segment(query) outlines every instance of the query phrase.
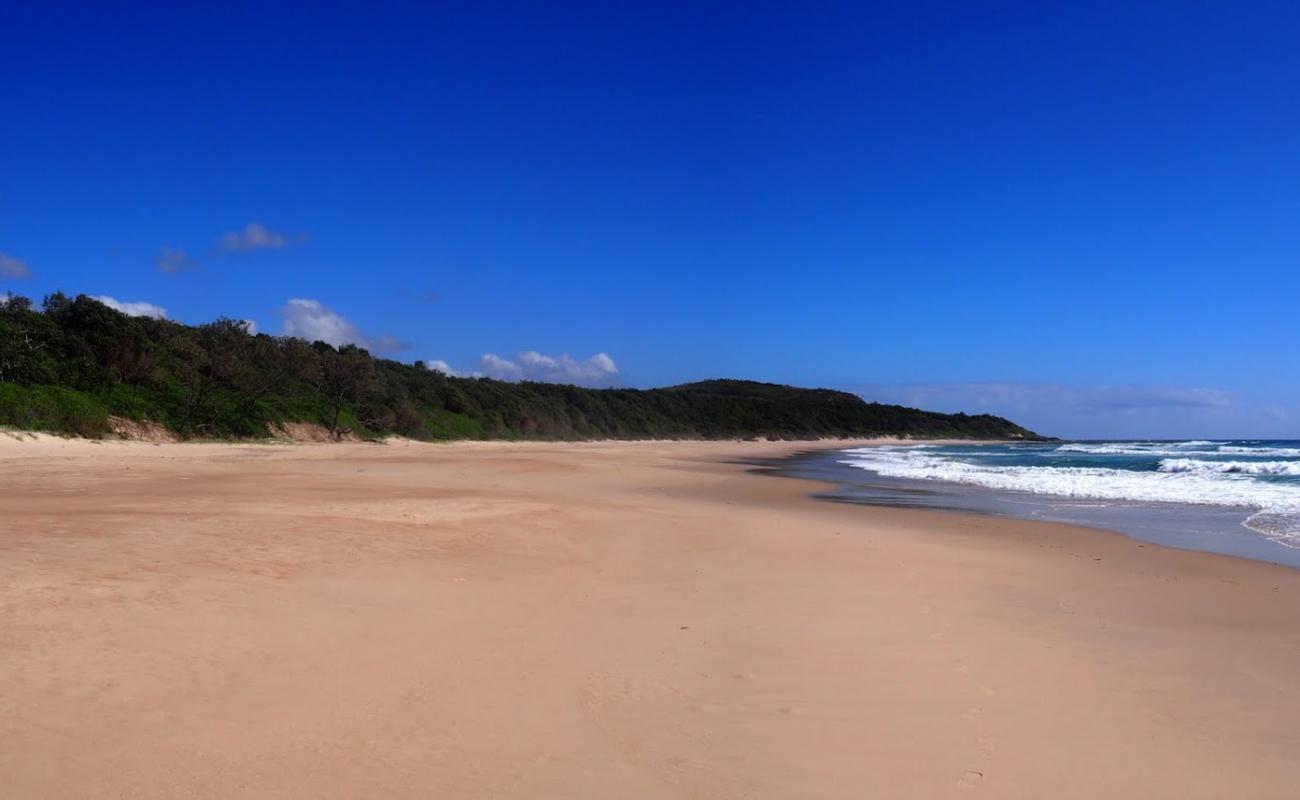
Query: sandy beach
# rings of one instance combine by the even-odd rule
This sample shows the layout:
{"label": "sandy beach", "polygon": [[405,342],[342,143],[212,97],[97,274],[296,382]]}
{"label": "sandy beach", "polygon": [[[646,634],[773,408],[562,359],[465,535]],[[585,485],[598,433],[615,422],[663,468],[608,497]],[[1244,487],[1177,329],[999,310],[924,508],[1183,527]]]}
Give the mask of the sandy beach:
{"label": "sandy beach", "polygon": [[805,450],[809,443],[170,445],[0,437],[0,795],[9,798],[225,797],[652,798],[1291,798],[1300,786],[1300,572],[1261,563],[1158,547],[1100,531],[993,518],[845,506],[810,499],[816,484],[753,473],[738,460]]}

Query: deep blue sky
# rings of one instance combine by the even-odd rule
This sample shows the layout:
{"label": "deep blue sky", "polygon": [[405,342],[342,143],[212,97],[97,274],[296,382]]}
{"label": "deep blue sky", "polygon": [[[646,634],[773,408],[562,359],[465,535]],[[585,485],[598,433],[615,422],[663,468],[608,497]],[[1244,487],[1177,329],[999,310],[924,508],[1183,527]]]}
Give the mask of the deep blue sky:
{"label": "deep blue sky", "polygon": [[[721,375],[852,389],[872,398],[1005,413],[1049,433],[1077,436],[1300,436],[1300,15],[1287,4],[1182,2],[1162,4],[925,3],[767,4],[339,4],[4,4],[0,87],[0,290],[38,296],[56,289],[155,304],[185,323],[226,315],[254,319],[262,331],[338,331],[405,360],[438,359],[469,372],[493,352],[524,373],[606,381],[609,372],[584,360],[601,352],[617,363],[617,383],[646,387]],[[534,372],[515,357],[522,350],[575,359]]]}

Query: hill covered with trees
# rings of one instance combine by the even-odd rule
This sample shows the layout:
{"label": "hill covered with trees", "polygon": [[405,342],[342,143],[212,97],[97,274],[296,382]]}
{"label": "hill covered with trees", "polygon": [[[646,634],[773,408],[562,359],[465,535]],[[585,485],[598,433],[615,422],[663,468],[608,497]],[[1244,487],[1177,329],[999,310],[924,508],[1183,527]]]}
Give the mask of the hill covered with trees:
{"label": "hill covered with trees", "polygon": [[337,436],[347,432],[366,438],[394,435],[431,440],[472,438],[591,439],[701,438],[705,439],[760,437],[799,439],[881,435],[1034,439],[1035,433],[992,415],[943,414],[866,402],[851,393],[731,380],[716,380],[658,389],[590,389],[569,385],[453,377],[413,364],[375,358],[361,348],[250,333],[243,322],[225,319],[199,326],[125,315],[89,297],[48,296],[39,308],[23,297],[0,297],[0,426],[102,437],[111,430],[111,418],[159,424],[185,438],[262,438],[275,426],[294,421],[318,424]]}

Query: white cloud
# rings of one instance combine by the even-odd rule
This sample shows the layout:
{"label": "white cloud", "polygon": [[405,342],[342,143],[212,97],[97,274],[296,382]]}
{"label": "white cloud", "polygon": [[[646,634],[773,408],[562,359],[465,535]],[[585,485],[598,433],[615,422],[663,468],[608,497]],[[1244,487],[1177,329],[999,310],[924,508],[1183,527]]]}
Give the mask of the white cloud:
{"label": "white cloud", "polygon": [[392,336],[384,335],[377,338],[368,337],[354,324],[341,315],[314,299],[296,298],[288,301],[281,311],[284,322],[283,331],[285,335],[310,341],[322,341],[337,347],[349,344],[356,345],[377,353],[387,353],[406,349],[408,345]]}
{"label": "white cloud", "polygon": [[519,364],[500,357],[491,352],[480,357],[479,364],[481,369],[486,376],[500,380],[515,381],[522,379],[524,375],[523,367]]}
{"label": "white cloud", "polygon": [[567,355],[551,356],[535,351],[526,351],[517,355],[514,360],[503,358],[491,352],[480,357],[477,371],[461,371],[453,369],[447,362],[440,360],[426,361],[428,368],[451,376],[470,377],[487,377],[505,381],[530,381],[571,384],[590,386],[609,386],[617,381],[618,369],[613,359],[605,353],[598,353],[587,359],[579,361]]}
{"label": "white cloud", "polygon": [[249,335],[256,335],[259,329],[256,321],[249,319],[240,320],[240,324]]}
{"label": "white cloud", "polygon": [[458,371],[454,369],[444,360],[428,360],[423,363],[431,371],[438,372],[453,377],[481,377],[476,373],[467,373]]}
{"label": "white cloud", "polygon": [[176,248],[162,247],[156,260],[158,270],[167,274],[178,274],[182,272],[197,269],[201,266],[182,249]]}
{"label": "white cloud", "polygon": [[250,222],[241,230],[228,233],[220,238],[219,249],[224,252],[244,252],[259,249],[278,249],[292,243],[305,240],[306,236],[289,237],[282,233],[270,230],[258,222]]}
{"label": "white cloud", "polygon": [[602,352],[594,355],[588,360],[588,364],[593,368],[605,374],[612,375],[617,374],[618,370],[617,366],[613,360],[608,354]]}
{"label": "white cloud", "polygon": [[149,317],[157,319],[168,319],[168,313],[165,308],[151,303],[141,301],[131,302],[118,300],[110,296],[94,296],[93,298],[105,305],[129,316],[140,317]]}
{"label": "white cloud", "polygon": [[281,311],[284,321],[284,331],[286,335],[310,341],[323,341],[337,347],[346,344],[359,344],[365,341],[365,337],[357,327],[342,316],[314,299],[295,298],[288,301]]}
{"label": "white cloud", "polygon": [[0,277],[4,278],[25,279],[30,277],[31,273],[30,269],[25,262],[1,252],[0,253]]}

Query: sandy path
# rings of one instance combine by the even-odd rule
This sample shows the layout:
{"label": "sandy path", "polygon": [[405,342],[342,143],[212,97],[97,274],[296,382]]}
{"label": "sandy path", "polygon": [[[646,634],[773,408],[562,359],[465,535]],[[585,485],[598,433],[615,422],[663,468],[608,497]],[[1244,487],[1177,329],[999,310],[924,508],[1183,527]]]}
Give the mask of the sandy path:
{"label": "sandy path", "polygon": [[542,797],[553,798],[1294,797],[1300,784],[1300,572],[1216,556],[1167,550],[1106,534],[1023,522],[847,507],[807,500],[808,483],[747,474],[724,459],[792,450],[779,444],[155,446],[0,440],[0,794],[6,797]]}

